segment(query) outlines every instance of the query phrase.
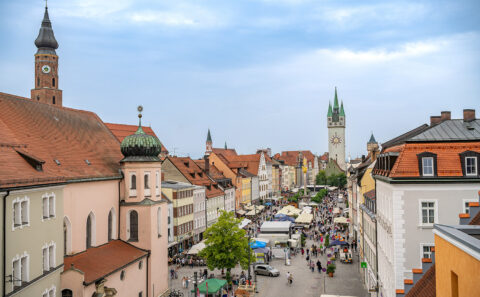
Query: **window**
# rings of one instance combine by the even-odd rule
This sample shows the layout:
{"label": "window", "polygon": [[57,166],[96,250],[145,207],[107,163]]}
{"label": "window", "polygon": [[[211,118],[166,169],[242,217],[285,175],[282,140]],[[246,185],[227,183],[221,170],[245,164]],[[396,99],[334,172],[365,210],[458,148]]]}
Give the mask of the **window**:
{"label": "window", "polygon": [[465,160],[465,171],[467,176],[476,176],[477,174],[477,158],[475,157],[466,157]]}
{"label": "window", "polygon": [[28,201],[22,201],[21,204],[21,211],[22,225],[24,225],[28,224],[29,220],[28,209]]}
{"label": "window", "polygon": [[139,292],[138,297],[143,297],[143,292]]}
{"label": "window", "polygon": [[21,282],[22,284],[29,281],[28,276],[28,256],[24,256],[20,258],[21,272]]}
{"label": "window", "polygon": [[433,157],[423,157],[422,160],[422,175],[425,176],[433,176],[434,174],[434,168],[433,161]]}
{"label": "window", "polygon": [[138,213],[134,210],[132,210],[129,215],[130,223],[130,236],[129,241],[138,241]]}
{"label": "window", "polygon": [[162,236],[161,235],[161,209],[162,208],[158,207],[157,212],[157,223],[158,237]]}
{"label": "window", "polygon": [[16,287],[20,287],[22,283],[21,278],[21,260],[19,259],[13,261],[13,270],[12,274],[13,278],[13,284],[14,288]]}
{"label": "window", "polygon": [[120,279],[123,281],[125,277],[125,272],[126,271],[122,270],[120,275]]}
{"label": "window", "polygon": [[144,187],[145,189],[149,189],[150,188],[149,185],[149,174],[145,174],[144,177]]}
{"label": "window", "polygon": [[54,268],[55,266],[55,246],[56,245],[52,244],[48,247],[49,259],[49,263],[50,269]]}
{"label": "window", "polygon": [[158,190],[160,182],[159,179],[159,173],[157,170],[156,175],[156,187]]}
{"label": "window", "polygon": [[21,203],[19,202],[14,202],[13,204],[14,220],[13,218],[14,227],[21,226],[22,222],[21,215]]}
{"label": "window", "polygon": [[13,220],[12,230],[15,230],[17,228],[23,228],[23,226],[28,226],[29,224],[29,198],[25,196],[25,197],[21,198],[17,198],[13,200],[12,204]]}
{"label": "window", "polygon": [[53,96],[52,100],[52,104],[56,104],[55,96]]}
{"label": "window", "polygon": [[49,217],[54,217],[55,215],[55,201],[53,196],[50,196],[49,199]]}
{"label": "window", "polygon": [[52,78],[52,86],[55,87],[55,78]]}
{"label": "window", "polygon": [[61,297],[73,297],[73,294],[72,290],[66,289],[65,289],[61,291],[63,292],[62,293]]}
{"label": "window", "polygon": [[423,244],[422,246],[421,244],[422,250],[422,258],[426,258],[431,259],[433,245],[427,244]]}
{"label": "window", "polygon": [[87,249],[95,245],[95,217],[93,213],[91,211],[87,219],[86,228],[86,247]]}
{"label": "window", "polygon": [[131,177],[130,189],[133,190],[137,189],[136,188],[136,175],[134,174],[132,174]]}
{"label": "window", "polygon": [[71,224],[68,218],[66,217],[64,217],[63,227],[64,229],[64,255],[70,254],[71,252]]}
{"label": "window", "polygon": [[464,198],[463,203],[463,213],[469,214],[470,212],[470,208],[469,204],[472,202],[478,202],[478,200],[472,199],[465,200]]}
{"label": "window", "polygon": [[48,202],[48,197],[43,197],[43,219],[49,218],[49,204],[48,206],[49,200]]}
{"label": "window", "polygon": [[458,277],[458,275],[452,271],[451,272],[451,296],[454,297],[458,297],[459,295]]}
{"label": "window", "polygon": [[42,199],[43,219],[47,219],[50,218],[55,217],[55,197],[53,193],[50,195],[45,194]]}
{"label": "window", "polygon": [[[40,77],[37,77],[37,86],[40,86]],[[38,99],[38,96],[37,97]]]}
{"label": "window", "polygon": [[49,270],[49,261],[48,256],[49,258],[48,251],[48,247],[44,247],[42,250],[43,262],[43,271],[45,272]]}
{"label": "window", "polygon": [[431,224],[435,223],[435,202],[428,201],[425,201],[421,202],[421,210],[422,224]]}

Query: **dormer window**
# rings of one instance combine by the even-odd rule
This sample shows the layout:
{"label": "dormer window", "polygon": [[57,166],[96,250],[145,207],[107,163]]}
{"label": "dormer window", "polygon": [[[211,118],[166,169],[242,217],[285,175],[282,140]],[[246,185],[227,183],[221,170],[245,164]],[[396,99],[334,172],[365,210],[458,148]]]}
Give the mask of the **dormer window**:
{"label": "dormer window", "polygon": [[434,169],[433,161],[433,157],[423,157],[422,160],[422,175],[425,176],[433,176],[433,167]]}
{"label": "dormer window", "polygon": [[477,157],[465,157],[465,172],[467,176],[476,176],[478,171],[477,170]]}
{"label": "dormer window", "polygon": [[467,151],[460,153],[460,160],[462,164],[462,167],[463,175],[467,177],[478,177],[479,173],[478,166],[478,161],[480,158],[480,153],[473,151]]}
{"label": "dormer window", "polygon": [[419,170],[420,176],[427,177],[432,177],[437,176],[437,155],[433,153],[428,152],[424,152],[417,155],[418,160],[419,164]]}

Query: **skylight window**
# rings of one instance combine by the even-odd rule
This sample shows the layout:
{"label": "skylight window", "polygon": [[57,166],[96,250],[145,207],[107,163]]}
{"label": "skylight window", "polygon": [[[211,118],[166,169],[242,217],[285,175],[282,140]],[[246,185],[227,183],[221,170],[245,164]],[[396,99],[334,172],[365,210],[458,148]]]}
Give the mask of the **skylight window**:
{"label": "skylight window", "polygon": [[60,161],[56,159],[54,159],[54,160],[57,165],[61,165]]}
{"label": "skylight window", "polygon": [[87,165],[91,165],[91,162],[87,159],[85,159],[85,161]]}

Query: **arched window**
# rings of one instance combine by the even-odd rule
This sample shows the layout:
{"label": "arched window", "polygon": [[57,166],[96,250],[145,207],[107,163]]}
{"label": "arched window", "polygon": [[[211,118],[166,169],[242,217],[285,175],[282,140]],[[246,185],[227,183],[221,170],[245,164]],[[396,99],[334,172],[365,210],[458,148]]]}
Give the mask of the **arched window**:
{"label": "arched window", "polygon": [[40,100],[40,96],[36,95],[38,96],[36,97],[38,102]]}
{"label": "arched window", "polygon": [[136,175],[134,174],[131,175],[131,180],[130,189],[136,189]]}
{"label": "arched window", "polygon": [[55,104],[56,104],[55,96],[53,96],[52,103]]}
{"label": "arched window", "polygon": [[52,78],[52,87],[55,87],[55,78]]}
{"label": "arched window", "polygon": [[158,237],[162,236],[161,235],[161,207],[158,207],[157,212],[157,223]]}
{"label": "arched window", "polygon": [[87,219],[86,230],[86,247],[87,249],[95,245],[95,217],[93,213],[91,211]]}
{"label": "arched window", "polygon": [[145,174],[144,177],[144,187],[145,189],[149,189],[149,174]]}
{"label": "arched window", "polygon": [[116,238],[116,231],[117,229],[115,228],[116,224],[115,209],[112,208],[108,214],[108,241],[109,241]]}
{"label": "arched window", "polygon": [[68,289],[64,289],[63,291],[62,289],[62,295],[60,296],[65,297],[73,297],[73,294],[72,290]]}
{"label": "arched window", "polygon": [[129,214],[130,232],[129,242],[130,241],[138,241],[138,214],[135,210],[131,210]]}
{"label": "arched window", "polygon": [[72,253],[72,247],[71,242],[72,238],[71,229],[71,224],[68,218],[69,217],[64,217],[63,227],[64,229],[64,255],[67,255]]}

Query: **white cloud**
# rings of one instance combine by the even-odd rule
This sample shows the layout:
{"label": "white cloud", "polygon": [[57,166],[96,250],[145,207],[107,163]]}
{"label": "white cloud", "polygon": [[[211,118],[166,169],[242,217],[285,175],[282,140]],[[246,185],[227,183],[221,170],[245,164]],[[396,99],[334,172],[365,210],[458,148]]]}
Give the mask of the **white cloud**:
{"label": "white cloud", "polygon": [[93,19],[99,19],[111,16],[125,10],[131,6],[133,2],[132,0],[114,0],[116,1],[108,0],[77,0],[73,2],[60,2],[60,6],[55,8],[56,10],[58,9],[59,14],[63,16],[75,17]]}

